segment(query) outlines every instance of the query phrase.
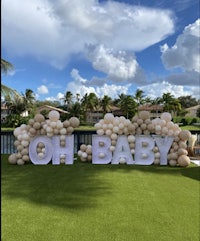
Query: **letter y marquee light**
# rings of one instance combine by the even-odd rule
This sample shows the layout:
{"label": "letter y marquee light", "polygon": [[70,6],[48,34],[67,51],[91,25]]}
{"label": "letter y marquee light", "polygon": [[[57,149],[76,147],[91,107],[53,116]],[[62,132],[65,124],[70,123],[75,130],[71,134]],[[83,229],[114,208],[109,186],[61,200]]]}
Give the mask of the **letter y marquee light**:
{"label": "letter y marquee light", "polygon": [[[181,130],[178,125],[172,122],[171,114],[167,112],[162,113],[160,118],[150,119],[150,113],[147,111],[141,111],[135,116],[131,120],[127,119],[123,116],[117,117],[110,113],[105,114],[104,118],[94,125],[96,130],[96,134],[92,136],[92,143],[88,144],[82,144],[77,154],[81,162],[90,162],[93,164],[118,164],[139,165],[165,165],[186,167],[190,164],[190,160],[188,156],[187,147],[187,142],[191,137],[191,133],[186,130]],[[16,146],[17,152],[10,155],[8,159],[10,164],[14,164],[23,165],[28,163],[32,163],[36,165],[44,165],[51,162],[54,166],[62,163],[67,164],[74,164],[74,137],[73,133],[74,129],[79,126],[80,122],[78,118],[73,117],[61,123],[59,112],[54,110],[49,112],[49,119],[45,120],[44,116],[40,114],[36,114],[34,119],[30,119],[28,125],[23,124],[14,130],[14,135],[16,139],[14,145]]]}

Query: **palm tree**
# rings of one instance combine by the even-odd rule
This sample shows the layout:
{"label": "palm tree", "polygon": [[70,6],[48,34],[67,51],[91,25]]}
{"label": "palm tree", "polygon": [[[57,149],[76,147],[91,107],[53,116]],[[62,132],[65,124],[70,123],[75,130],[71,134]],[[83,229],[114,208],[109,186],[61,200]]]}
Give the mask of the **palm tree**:
{"label": "palm tree", "polygon": [[144,104],[145,100],[144,99],[144,91],[140,89],[137,89],[135,93],[134,98],[136,102],[137,106],[137,112],[139,107],[139,106],[143,104]]}
{"label": "palm tree", "polygon": [[151,98],[147,96],[147,97],[144,98],[144,103],[147,103],[145,104],[150,103],[148,104],[152,103],[152,99]]}
{"label": "palm tree", "polygon": [[6,96],[5,97],[5,105],[8,107],[9,111],[9,115],[7,115],[6,120],[6,122],[7,126],[12,127],[10,126],[14,127],[18,126],[23,123],[25,121],[21,115],[26,109],[26,103],[24,102],[24,98],[21,96],[15,96],[11,98],[12,97],[8,95]]}
{"label": "palm tree", "polygon": [[119,100],[118,104],[123,112],[123,113],[125,117],[130,119],[135,115],[136,111],[137,104],[132,96],[123,94],[120,94],[119,96]]}
{"label": "palm tree", "polygon": [[13,95],[9,94],[5,94],[4,98],[4,102],[5,104],[11,112],[11,114],[15,115],[19,115],[23,113],[22,112],[26,110],[30,112],[30,111],[34,112],[33,108],[33,104],[35,99],[35,97],[32,90],[28,89],[27,88],[25,94],[19,95],[17,94]]}
{"label": "palm tree", "polygon": [[72,105],[72,101],[73,95],[71,91],[67,91],[65,94],[64,99],[63,97],[64,103],[65,104],[67,104],[67,110],[69,110],[70,109]]}
{"label": "palm tree", "polygon": [[181,111],[182,108],[181,105],[180,101],[178,99],[174,99],[171,103],[172,107],[172,110],[174,115],[177,116],[177,113]]}
{"label": "palm tree", "polygon": [[98,106],[99,102],[98,98],[95,93],[91,93],[88,95],[87,93],[83,96],[81,106],[84,112],[84,119],[86,119],[86,116],[89,110],[89,116],[91,116],[91,112],[93,112]]}
{"label": "palm tree", "polygon": [[13,99],[10,98],[10,96],[6,96],[5,100],[6,104],[6,105],[9,109],[11,112],[11,114],[19,115],[24,111],[26,110],[26,103],[25,103],[23,98],[16,96],[15,95]]}
{"label": "palm tree", "polygon": [[28,105],[32,105],[35,101],[35,97],[34,92],[30,89],[26,89],[24,96],[25,101],[27,104]]}
{"label": "palm tree", "polygon": [[[5,85],[1,84],[1,99],[4,100],[6,96],[10,95],[11,98],[18,97],[22,96],[15,90]],[[9,74],[7,73],[15,68],[14,67],[10,62],[9,62],[3,59],[1,59],[1,73]]]}
{"label": "palm tree", "polygon": [[188,108],[199,104],[199,101],[194,98],[193,97],[189,95],[190,96],[182,96],[178,97],[178,99],[183,109],[184,108]]}
{"label": "palm tree", "polygon": [[30,89],[26,89],[25,94],[23,94],[23,99],[26,109],[30,115],[30,113],[34,113],[34,109],[33,106],[35,102],[35,97],[34,92]]}
{"label": "palm tree", "polygon": [[152,99],[151,104],[153,105],[157,105],[162,104],[162,98],[160,97],[156,97],[158,98]]}
{"label": "palm tree", "polygon": [[163,93],[162,97],[162,101],[164,105],[164,110],[170,112],[172,109],[172,103],[174,99],[174,97],[171,93],[167,92],[169,93]]}
{"label": "palm tree", "polygon": [[140,89],[137,89],[135,93],[134,98],[139,106],[140,105],[144,102],[144,91]]}
{"label": "palm tree", "polygon": [[7,74],[8,72],[13,70],[14,68],[14,66],[9,62],[3,59],[1,59],[1,72]]}
{"label": "palm tree", "polygon": [[98,105],[99,102],[97,97],[95,93],[90,93],[88,96],[87,92],[83,97],[82,101],[82,105],[85,111],[87,111],[89,109],[91,111],[95,110]]}
{"label": "palm tree", "polygon": [[162,98],[163,102],[168,103],[169,102],[175,98],[171,93],[167,92],[168,93],[163,93]]}
{"label": "palm tree", "polygon": [[76,101],[79,102],[80,102],[80,94],[78,93],[76,93]]}
{"label": "palm tree", "polygon": [[79,102],[75,102],[74,105],[73,103],[69,111],[70,113],[70,117],[74,116],[79,118],[80,120],[82,112],[81,105]]}
{"label": "palm tree", "polygon": [[110,111],[110,107],[112,106],[110,106],[112,102],[112,100],[109,96],[105,95],[104,95],[102,99],[100,99],[100,103],[99,103],[103,110],[103,112],[104,114]]}
{"label": "palm tree", "polygon": [[1,84],[1,99],[4,100],[7,96],[11,96],[10,97],[12,100],[15,96],[17,99],[17,97],[21,98],[20,97],[22,98],[22,96],[15,90],[5,85]]}
{"label": "palm tree", "polygon": [[181,105],[179,100],[175,98],[172,94],[168,92],[169,93],[164,93],[162,96],[162,101],[164,105],[164,110],[169,112],[175,115],[177,115],[177,112],[181,110]]}

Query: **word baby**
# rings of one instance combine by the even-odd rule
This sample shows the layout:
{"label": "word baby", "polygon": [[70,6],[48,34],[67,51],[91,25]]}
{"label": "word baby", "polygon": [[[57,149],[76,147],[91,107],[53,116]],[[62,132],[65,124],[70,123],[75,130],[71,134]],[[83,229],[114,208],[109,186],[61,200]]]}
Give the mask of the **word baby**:
{"label": "word baby", "polygon": [[[110,149],[111,144],[111,140],[108,136],[100,135],[92,135],[92,164],[116,164],[123,163],[139,165],[150,165],[154,162],[155,156],[153,149],[156,145],[159,150],[160,154],[160,165],[167,165],[167,155],[173,142],[174,138],[167,136],[163,137],[155,135],[150,136],[140,135],[135,137],[135,147],[134,160],[129,146],[128,139],[126,135],[120,135],[118,136],[115,150],[112,152]],[[60,164],[60,160],[61,156],[65,158],[65,164],[73,164],[74,156],[74,135],[66,135],[65,146],[60,146],[60,141],[59,136],[48,137],[46,136],[38,136],[31,141],[29,146],[29,150],[30,160],[35,164],[41,165],[48,164],[52,159],[52,164],[56,165]],[[37,146],[43,142],[45,152],[40,157],[37,152]]]}

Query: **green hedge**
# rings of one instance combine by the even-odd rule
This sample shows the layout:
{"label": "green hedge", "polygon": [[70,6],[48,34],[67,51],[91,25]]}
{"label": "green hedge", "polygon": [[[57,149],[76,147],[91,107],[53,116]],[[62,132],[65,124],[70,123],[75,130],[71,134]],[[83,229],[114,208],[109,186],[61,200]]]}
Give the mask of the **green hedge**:
{"label": "green hedge", "polygon": [[180,122],[183,126],[187,125],[191,125],[195,123],[200,123],[200,118],[196,117],[184,117],[176,116],[178,117],[173,117],[173,122],[175,123],[179,123],[180,125]]}

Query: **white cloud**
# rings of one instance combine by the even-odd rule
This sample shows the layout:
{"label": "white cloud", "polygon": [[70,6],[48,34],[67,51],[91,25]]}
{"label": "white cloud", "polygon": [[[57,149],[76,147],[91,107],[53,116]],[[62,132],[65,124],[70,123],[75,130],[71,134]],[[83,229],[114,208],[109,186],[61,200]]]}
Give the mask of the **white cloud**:
{"label": "white cloud", "polygon": [[67,85],[67,89],[66,87],[67,90],[72,92],[74,94],[80,94],[81,98],[82,97],[87,93],[89,94],[90,93],[96,93],[96,91],[94,87],[88,87],[79,83],[75,82],[77,81],[71,81],[73,82],[69,82]]}
{"label": "white cloud", "polygon": [[38,100],[39,100],[40,96],[37,92],[35,95],[35,99]]}
{"label": "white cloud", "polygon": [[105,48],[106,47],[102,45],[94,46],[90,45],[89,47],[88,45],[88,52],[87,54],[89,59],[92,63],[94,69],[101,71],[107,74],[107,78],[117,82],[126,81],[135,77],[138,66],[138,64],[135,58],[134,54],[130,55],[125,51],[120,51],[114,52],[113,49]]}
{"label": "white cloud", "polygon": [[50,101],[57,101],[57,98],[52,96],[48,96],[50,97],[46,97],[45,100]]}
{"label": "white cloud", "polygon": [[24,68],[20,68],[22,69],[16,68],[18,69],[15,68],[10,70],[6,73],[2,73],[1,72],[2,76],[7,76],[5,75],[12,76],[13,76],[20,72],[24,72],[27,70]]}
{"label": "white cloud", "polygon": [[57,101],[61,102],[63,97],[64,97],[64,94],[59,92],[56,96],[57,97],[52,96],[44,98],[46,99],[44,100],[51,101]]}
{"label": "white cloud", "polygon": [[95,69],[102,72],[107,75],[103,78],[99,78],[94,76],[91,80],[85,83],[87,86],[90,85],[94,86],[95,85],[101,86],[105,83],[109,82],[114,84],[119,83],[127,84],[128,83],[142,84],[146,84],[147,80],[144,72],[137,62],[135,54],[127,51],[114,51],[114,49],[107,48],[103,45],[88,45],[86,53],[88,58],[91,62],[94,68]]}
{"label": "white cloud", "polygon": [[59,101],[61,99],[64,98],[64,94],[59,92],[56,97]]}
{"label": "white cloud", "polygon": [[62,89],[62,86],[60,84],[54,83],[49,83],[48,86],[48,88],[55,89]]}
{"label": "white cloud", "polygon": [[81,77],[78,70],[76,69],[72,69],[71,74],[72,77],[75,81],[81,83],[79,84],[83,83],[83,84],[87,82],[87,80]]}
{"label": "white cloud", "polygon": [[193,71],[200,72],[199,61],[200,63],[200,53],[199,55],[200,47],[200,36],[199,32],[200,24],[200,19],[199,19],[194,22],[194,23],[187,26],[185,28],[182,34],[178,36],[175,45],[170,48],[169,48],[167,44],[165,44],[161,47],[162,55],[162,59],[164,66],[168,69],[179,67],[181,68],[185,71]]}
{"label": "white cloud", "polygon": [[162,56],[161,56],[164,66],[168,69],[181,68],[181,72],[169,75],[166,79],[170,84],[178,85],[191,86],[199,86],[200,82],[199,83],[200,77],[200,65],[199,67],[200,59],[200,36],[199,32],[200,24],[200,18],[192,24],[186,26],[182,34],[178,36],[175,44],[171,48],[165,43],[161,48]]}
{"label": "white cloud", "polygon": [[42,85],[37,88],[37,92],[40,94],[48,94],[48,92],[49,92],[47,87],[44,85]]}
{"label": "white cloud", "polygon": [[192,86],[189,90],[191,94],[190,95],[198,100],[200,99],[200,88],[193,87]]}
{"label": "white cloud", "polygon": [[158,97],[162,97],[163,93],[168,93],[168,92],[173,95],[173,96],[177,98],[180,96],[192,95],[194,91],[195,90],[191,87],[189,88],[188,86],[187,88],[183,86],[179,85],[173,85],[168,82],[164,81],[159,82],[153,83],[152,84],[140,87],[145,93],[148,96],[153,99]]}
{"label": "white cloud", "polygon": [[[73,79],[73,81],[69,82],[66,89],[67,91],[71,91],[75,96],[78,92],[82,98],[86,93],[95,93],[98,97],[102,97],[105,95],[107,95],[111,97],[112,98],[117,98],[119,94],[123,93],[126,94],[128,93],[128,89],[130,88],[130,84],[123,85],[107,84],[105,83],[104,79],[102,79],[102,83],[98,85],[95,85],[91,86],[91,81],[94,85],[94,79],[90,81],[81,77],[78,70],[77,69],[73,69],[71,72],[71,75]],[[101,82],[101,80],[99,77],[98,81]]]}
{"label": "white cloud", "polygon": [[118,94],[119,95],[123,93],[124,94],[128,94],[128,91],[130,87],[130,84],[125,85],[121,86],[123,85],[116,85],[112,84],[108,85],[109,84],[105,84],[101,87],[97,87],[96,90],[97,96],[101,97],[101,98],[105,95],[107,95],[113,99],[116,98],[118,98]]}
{"label": "white cloud", "polygon": [[99,87],[104,85],[107,81],[107,79],[106,78],[102,78],[94,76],[93,76],[91,80],[87,81],[85,84],[85,86],[93,86],[94,87],[99,86]]}
{"label": "white cloud", "polygon": [[193,86],[198,86],[199,89],[200,83],[200,73],[196,71],[186,71],[182,73],[180,73],[172,74],[167,77],[166,80],[167,81],[172,84],[178,85]]}
{"label": "white cloud", "polygon": [[174,32],[174,23],[172,13],[168,10],[148,8],[130,5],[113,1],[110,1],[101,3],[96,0],[90,0],[86,1],[78,0],[69,1],[61,0],[56,1],[44,0],[27,1],[23,0],[4,0],[2,3],[2,43],[7,52],[13,55],[20,56],[25,56],[30,55],[35,57],[39,60],[45,61],[58,68],[62,69],[67,63],[71,55],[83,52],[86,44],[104,44],[109,48],[113,47],[116,50],[130,50],[135,51],[144,49],[162,40]]}

